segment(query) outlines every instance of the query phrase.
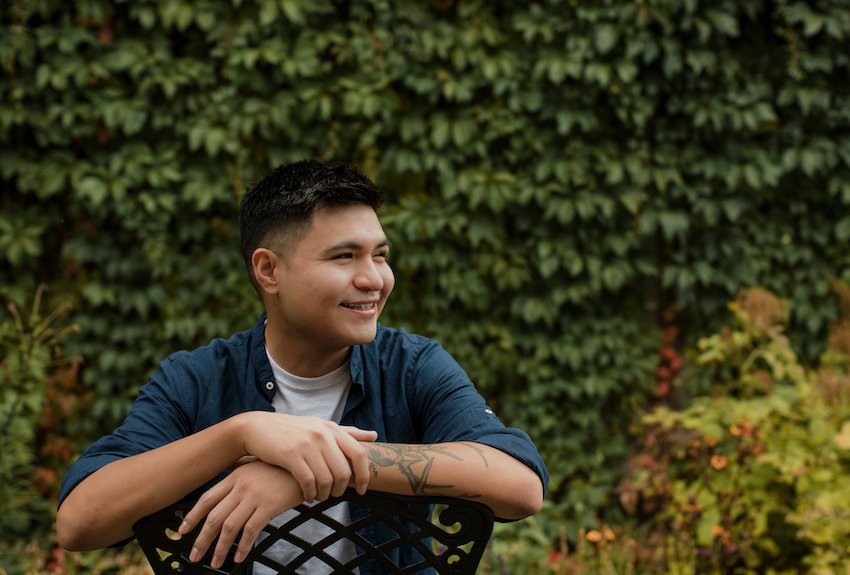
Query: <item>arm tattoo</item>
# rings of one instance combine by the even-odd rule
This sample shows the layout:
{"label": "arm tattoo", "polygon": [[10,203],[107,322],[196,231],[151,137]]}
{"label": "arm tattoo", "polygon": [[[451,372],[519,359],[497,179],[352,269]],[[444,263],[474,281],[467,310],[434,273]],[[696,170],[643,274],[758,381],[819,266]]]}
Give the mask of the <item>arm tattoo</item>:
{"label": "arm tattoo", "polygon": [[489,468],[489,464],[486,458],[484,450],[472,443],[466,443],[465,445],[476,452],[479,456],[486,467]]}
{"label": "arm tattoo", "polygon": [[[455,485],[429,483],[428,478],[433,464],[438,456],[444,456],[459,461],[463,461],[462,457],[445,449],[439,445],[399,444],[375,443],[368,453],[370,470],[373,476],[377,477],[379,468],[395,468],[408,480],[413,494],[420,495],[440,493],[444,493],[453,489]],[[487,467],[489,466],[483,451],[470,445],[477,453]],[[455,496],[469,498],[475,498],[480,496],[463,493]]]}

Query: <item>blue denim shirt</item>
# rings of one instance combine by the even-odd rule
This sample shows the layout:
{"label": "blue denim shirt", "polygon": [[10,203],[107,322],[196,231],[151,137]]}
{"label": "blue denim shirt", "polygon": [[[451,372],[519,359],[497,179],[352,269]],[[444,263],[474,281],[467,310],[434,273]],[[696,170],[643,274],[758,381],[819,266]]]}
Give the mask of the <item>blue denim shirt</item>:
{"label": "blue denim shirt", "polygon": [[[548,472],[535,446],[525,432],[504,426],[482,398],[462,368],[435,340],[378,325],[377,337],[369,344],[353,346],[350,364],[352,385],[340,424],[377,431],[378,441],[393,443],[431,443],[471,441],[488,445],[507,453],[526,464],[538,474],[545,489],[548,482]],[[264,315],[254,327],[225,339],[217,339],[193,351],[180,351],[165,359],[158,370],[140,390],[139,395],[123,424],[88,448],[66,473],[60,491],[60,502],[84,478],[112,461],[151,450],[197,432],[242,412],[255,411],[273,411],[271,402],[276,390],[276,383],[264,346]],[[382,539],[379,533],[369,533],[369,540]],[[361,575],[372,572],[361,568]]]}

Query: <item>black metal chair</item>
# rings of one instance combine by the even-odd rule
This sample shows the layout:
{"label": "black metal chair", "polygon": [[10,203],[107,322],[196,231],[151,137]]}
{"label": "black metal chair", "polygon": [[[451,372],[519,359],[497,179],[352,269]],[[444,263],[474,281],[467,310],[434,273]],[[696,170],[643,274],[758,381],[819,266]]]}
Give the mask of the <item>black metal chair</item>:
{"label": "black metal chair", "polygon": [[[432,572],[455,575],[474,574],[481,559],[492,532],[494,519],[491,510],[483,504],[455,498],[435,496],[406,496],[372,492],[361,495],[349,489],[342,497],[330,499],[312,506],[300,505],[296,516],[279,526],[267,525],[264,531],[266,537],[255,544],[246,560],[236,565],[232,560],[235,543],[224,565],[217,570],[209,566],[212,551],[201,561],[193,563],[188,560],[189,552],[201,526],[182,537],[176,532],[184,516],[192,508],[193,502],[180,503],[143,518],[135,524],[134,531],[138,541],[156,575],[235,575],[248,572],[251,564],[261,564],[280,575],[297,574],[297,569],[309,561],[318,561],[334,574],[351,574],[357,568],[374,561],[387,573],[414,574]],[[319,521],[332,528],[333,534],[314,544],[307,543],[292,532],[307,521]],[[285,565],[263,554],[281,540],[302,550]],[[344,539],[352,541],[357,555],[348,561],[341,561],[326,552],[328,547]],[[346,526],[323,513],[341,502],[346,502],[352,510],[352,522]],[[398,566],[388,557],[402,547],[413,549],[416,560],[411,564]],[[363,537],[362,530],[370,528],[393,534],[387,540],[375,545]]]}

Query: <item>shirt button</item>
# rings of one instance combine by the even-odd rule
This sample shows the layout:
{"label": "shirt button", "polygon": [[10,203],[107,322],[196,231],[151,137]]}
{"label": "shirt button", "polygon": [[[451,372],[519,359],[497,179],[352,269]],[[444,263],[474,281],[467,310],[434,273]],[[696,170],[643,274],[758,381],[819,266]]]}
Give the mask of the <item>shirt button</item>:
{"label": "shirt button", "polygon": [[276,387],[275,386],[274,382],[268,381],[270,382],[266,382],[265,386],[267,390],[271,391],[272,390]]}

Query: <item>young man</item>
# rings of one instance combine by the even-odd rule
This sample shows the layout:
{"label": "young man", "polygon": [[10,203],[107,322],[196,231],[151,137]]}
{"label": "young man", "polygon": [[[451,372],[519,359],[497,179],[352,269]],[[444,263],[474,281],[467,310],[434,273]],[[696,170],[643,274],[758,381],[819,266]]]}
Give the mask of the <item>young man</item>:
{"label": "young man", "polygon": [[91,446],[69,470],[61,488],[57,527],[60,545],[69,550],[86,550],[112,545],[130,538],[135,521],[188,496],[203,494],[181,528],[182,533],[204,521],[190,558],[197,561],[219,536],[212,565],[218,566],[241,530],[236,560],[243,560],[264,525],[304,501],[324,500],[352,486],[361,493],[368,489],[405,494],[438,494],[476,499],[490,506],[497,518],[512,520],[538,512],[549,475],[533,443],[524,432],[503,426],[478,393],[463,370],[437,342],[377,324],[377,320],[395,283],[387,260],[390,246],[377,216],[382,196],[373,183],[351,166],[307,161],[277,168],[250,188],[239,207],[242,249],[251,279],[266,310],[255,327],[190,352],[178,352],[166,359],[144,387],[123,425]]}

